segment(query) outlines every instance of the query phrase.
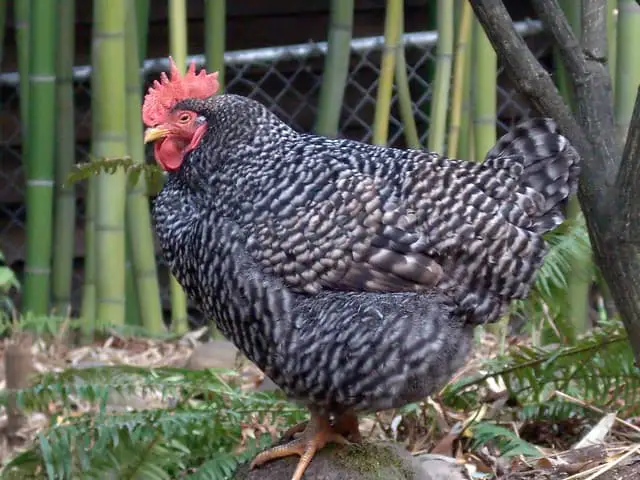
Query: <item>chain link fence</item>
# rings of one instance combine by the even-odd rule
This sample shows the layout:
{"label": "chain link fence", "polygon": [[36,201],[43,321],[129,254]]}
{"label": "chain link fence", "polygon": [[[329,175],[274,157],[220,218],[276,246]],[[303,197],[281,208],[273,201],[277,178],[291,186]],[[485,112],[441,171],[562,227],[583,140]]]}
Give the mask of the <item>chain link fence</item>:
{"label": "chain link fence", "polygon": [[[257,99],[295,128],[302,131],[311,131],[316,117],[324,62],[328,47],[326,41],[306,44],[231,52],[225,55],[225,91]],[[12,72],[0,75],[2,123],[0,133],[0,249],[5,255],[7,262],[20,273],[23,267],[25,236],[24,176],[21,159],[21,127],[19,113],[18,73]],[[342,109],[339,135],[366,142],[371,140],[381,55],[384,45],[383,37],[353,39],[351,46],[350,70]],[[403,40],[414,113],[423,146],[428,135],[430,101],[432,90],[428,80],[432,75],[437,32],[405,33]],[[74,67],[74,80],[77,134],[77,162],[85,161],[88,154],[91,123],[91,68],[87,66]],[[504,129],[530,115],[531,109],[516,93],[505,78],[500,67],[497,110],[499,127]],[[547,57],[551,46],[537,20],[515,23],[518,31],[527,39],[537,58]],[[74,280],[74,307],[79,305],[82,274],[83,238],[83,206],[84,190],[81,186],[78,190],[78,206],[76,248],[76,274]],[[389,132],[389,145],[404,146],[404,133],[394,89]],[[168,69],[168,59],[151,59],[144,62],[143,69],[147,83],[158,77],[159,72]],[[190,57],[199,67],[205,63],[202,54]]]}

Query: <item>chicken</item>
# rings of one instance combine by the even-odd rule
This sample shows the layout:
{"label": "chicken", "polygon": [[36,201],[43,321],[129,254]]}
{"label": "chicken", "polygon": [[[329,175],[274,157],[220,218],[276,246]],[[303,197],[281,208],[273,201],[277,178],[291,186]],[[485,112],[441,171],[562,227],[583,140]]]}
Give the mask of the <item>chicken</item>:
{"label": "chicken", "polygon": [[171,60],[171,74],[154,83],[144,100],[145,142],[154,142],[155,159],[169,175],[155,201],[153,217],[165,260],[191,299],[217,324],[217,328],[289,396],[309,408],[310,421],[287,432],[292,441],[261,453],[253,461],[254,467],[272,459],[296,454],[302,456],[292,479],[299,480],[316,451],[329,442],[360,441],[357,414],[401,406],[424,398],[446,383],[467,358],[475,325],[496,321],[512,299],[526,297],[547,249],[542,235],[563,222],[563,208],[570,194],[576,190],[580,157],[550,119],[535,119],[520,125],[500,139],[481,164],[451,159],[426,151],[397,149],[295,132],[257,101],[230,94],[218,94],[217,74],[196,73],[194,64],[182,77]]}

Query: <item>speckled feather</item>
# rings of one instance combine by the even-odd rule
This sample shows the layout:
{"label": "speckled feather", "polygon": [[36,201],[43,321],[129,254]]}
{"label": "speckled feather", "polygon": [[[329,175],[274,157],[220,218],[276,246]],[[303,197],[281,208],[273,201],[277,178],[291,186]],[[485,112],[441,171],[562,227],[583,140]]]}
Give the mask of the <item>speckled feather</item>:
{"label": "speckled feather", "polygon": [[546,252],[542,235],[563,221],[562,208],[569,194],[576,190],[579,157],[550,119],[538,119],[522,124],[500,140],[481,164],[445,158],[425,151],[394,149],[297,133],[259,103],[236,95],[222,95],[203,100],[188,99],[175,107],[194,111],[207,121],[208,129],[199,146],[187,155],[180,169],[170,175],[154,206],[156,226],[165,257],[178,280],[201,308],[236,345],[290,395],[314,407],[333,411],[382,409],[425,397],[448,379],[464,360],[470,344],[473,325],[495,320],[511,299],[525,297]]}

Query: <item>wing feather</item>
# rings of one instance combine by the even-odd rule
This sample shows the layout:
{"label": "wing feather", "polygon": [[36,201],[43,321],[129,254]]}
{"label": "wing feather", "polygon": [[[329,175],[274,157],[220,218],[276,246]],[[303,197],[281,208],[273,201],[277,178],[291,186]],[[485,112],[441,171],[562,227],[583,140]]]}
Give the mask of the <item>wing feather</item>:
{"label": "wing feather", "polygon": [[286,284],[295,291],[316,293],[324,289],[335,290],[382,292],[421,291],[437,285],[443,274],[441,265],[424,251],[426,241],[416,224],[415,216],[410,215],[401,205],[385,202],[380,196],[373,177],[346,171],[342,178],[335,182],[331,191],[325,191],[323,199],[312,201],[296,209],[295,215],[284,218],[268,217],[257,223],[249,246],[252,253],[267,271],[283,278]]}

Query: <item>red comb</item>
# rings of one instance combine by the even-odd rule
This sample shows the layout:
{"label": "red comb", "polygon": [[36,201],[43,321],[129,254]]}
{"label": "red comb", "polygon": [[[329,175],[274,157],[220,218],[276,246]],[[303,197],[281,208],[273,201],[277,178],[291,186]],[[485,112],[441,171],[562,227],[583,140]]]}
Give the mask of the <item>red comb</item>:
{"label": "red comb", "polygon": [[143,122],[148,126],[153,126],[161,123],[170,109],[178,102],[187,98],[196,98],[203,99],[211,96],[219,90],[218,72],[207,74],[203,68],[197,75],[195,71],[195,62],[191,63],[185,75],[181,75],[173,59],[169,56],[170,64],[170,78],[167,77],[166,73],[162,71],[160,81],[155,80],[145,96],[142,111]]}

